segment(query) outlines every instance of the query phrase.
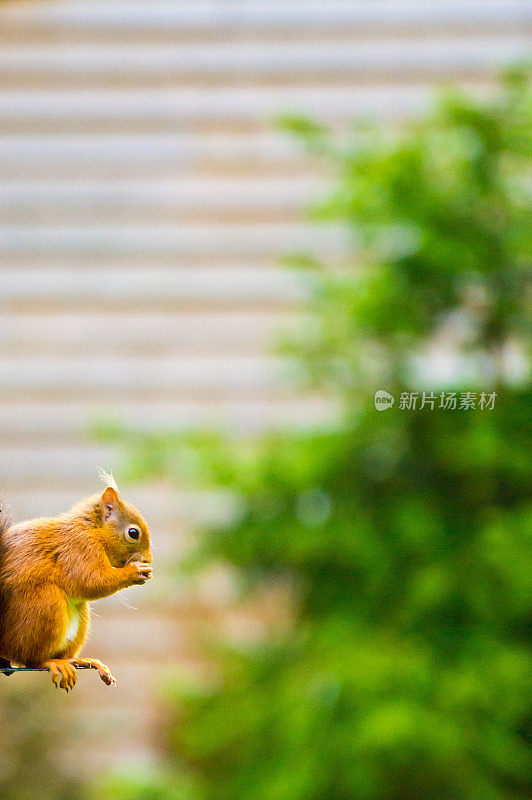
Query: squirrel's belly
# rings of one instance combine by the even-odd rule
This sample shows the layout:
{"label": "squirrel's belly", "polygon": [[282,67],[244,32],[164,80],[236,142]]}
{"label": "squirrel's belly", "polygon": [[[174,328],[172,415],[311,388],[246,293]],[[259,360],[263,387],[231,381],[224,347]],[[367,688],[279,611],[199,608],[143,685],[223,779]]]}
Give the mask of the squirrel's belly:
{"label": "squirrel's belly", "polygon": [[74,602],[69,599],[69,604],[71,611],[71,616],[69,625],[63,640],[60,645],[60,650],[64,650],[67,649],[68,645],[74,641],[77,637],[81,619],[80,614],[79,605],[74,604]]}

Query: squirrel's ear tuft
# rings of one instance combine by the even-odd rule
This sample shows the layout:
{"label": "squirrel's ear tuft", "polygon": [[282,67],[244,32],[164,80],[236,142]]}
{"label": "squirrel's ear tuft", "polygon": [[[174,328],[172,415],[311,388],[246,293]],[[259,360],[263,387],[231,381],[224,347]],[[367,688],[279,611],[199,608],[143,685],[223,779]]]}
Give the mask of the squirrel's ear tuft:
{"label": "squirrel's ear tuft", "polygon": [[100,499],[100,502],[104,519],[107,520],[116,509],[119,503],[119,497],[114,487],[108,486],[103,493]]}
{"label": "squirrel's ear tuft", "polygon": [[119,492],[118,487],[112,473],[108,473],[104,470],[102,468],[98,468],[98,472],[101,479],[107,486],[111,487],[115,490],[118,495]]}

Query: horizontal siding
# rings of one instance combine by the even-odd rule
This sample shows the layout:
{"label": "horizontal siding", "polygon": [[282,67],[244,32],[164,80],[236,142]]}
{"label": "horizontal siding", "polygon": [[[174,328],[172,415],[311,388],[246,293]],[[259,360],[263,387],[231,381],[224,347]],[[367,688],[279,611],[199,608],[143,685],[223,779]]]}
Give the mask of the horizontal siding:
{"label": "horizontal siding", "polygon": [[23,78],[31,84],[44,88],[50,79],[57,86],[76,84],[125,82],[129,86],[159,78],[170,84],[177,84],[185,80],[196,82],[237,78],[243,81],[281,79],[285,81],[288,70],[292,83],[330,80],[341,76],[343,81],[360,76],[373,82],[380,76],[392,74],[399,80],[421,75],[462,74],[496,67],[528,55],[530,46],[525,33],[520,36],[480,38],[472,41],[470,37],[412,39],[373,41],[366,40],[303,42],[294,41],[269,43],[245,42],[236,47],[230,42],[175,45],[146,45],[134,48],[121,44],[94,45],[81,49],[74,46],[60,46],[53,48],[10,45],[0,52],[0,76],[13,82]]}
{"label": "horizontal siding", "polygon": [[191,133],[179,129],[165,134],[127,133],[110,135],[95,131],[89,135],[82,133],[66,135],[61,133],[42,136],[26,133],[22,136],[10,136],[0,132],[0,165],[4,178],[33,179],[43,176],[56,180],[65,176],[74,180],[127,178],[131,180],[138,176],[161,177],[175,176],[180,179],[193,177],[202,180],[223,174],[233,179],[244,171],[248,174],[259,175],[264,179],[294,173],[308,179],[309,166],[301,158],[301,147],[286,137],[271,131],[262,131],[251,134],[227,135],[219,131],[211,134]]}
{"label": "horizontal siding", "polygon": [[88,392],[97,400],[98,395],[119,397],[122,392],[134,395],[140,391],[148,392],[154,397],[186,391],[192,393],[238,393],[244,396],[283,391],[281,380],[283,365],[263,356],[245,357],[230,356],[215,358],[109,358],[95,355],[84,359],[82,370],[78,358],[46,359],[37,358],[13,359],[0,359],[0,373],[2,377],[0,396],[33,395],[45,395],[59,396],[66,390],[81,397]]}
{"label": "horizontal siding", "polygon": [[136,387],[137,401],[130,397],[122,401],[118,410],[115,397],[106,400],[97,397],[75,399],[71,397],[67,403],[61,396],[47,399],[40,395],[33,400],[27,396],[16,402],[7,398],[0,402],[0,416],[3,425],[2,446],[17,444],[28,447],[50,443],[70,443],[85,432],[88,438],[99,420],[110,422],[119,421],[131,431],[149,431],[155,433],[167,430],[173,431],[212,427],[225,429],[235,434],[252,434],[258,431],[291,428],[300,429],[326,424],[334,412],[335,404],[323,397],[302,397],[272,396],[272,391],[247,399],[237,399],[230,395],[226,398],[207,396],[164,400],[152,396],[151,386],[144,394]]}
{"label": "horizontal siding", "polygon": [[[14,268],[5,268],[2,275],[2,296],[5,304],[27,301],[59,300],[62,304],[76,302],[82,306],[86,298],[94,298],[99,304],[110,300],[116,309],[143,301],[148,307],[152,302],[163,303],[171,299],[196,302],[229,300],[244,303],[255,300],[293,303],[304,298],[304,282],[294,274],[278,268],[245,267],[237,268],[219,266],[214,268],[191,269],[164,267],[111,269],[104,260],[92,268],[35,268],[22,271]],[[184,249],[188,239],[190,249],[208,246],[195,240],[207,232],[202,228],[188,229],[186,237],[171,226],[159,229],[119,228],[114,232],[108,229],[107,237],[119,251],[135,250],[137,244],[154,257],[150,245],[160,252],[162,244],[158,236],[165,232],[168,238],[166,248]],[[90,246],[103,250],[106,256],[109,252],[98,238],[98,230],[103,239],[106,233],[96,227],[90,231],[77,229],[30,229],[35,238],[35,250],[38,246],[45,251],[63,246],[63,251],[78,251],[86,253]],[[16,243],[30,245],[25,237],[25,228],[18,228],[6,248],[15,255],[20,256]],[[227,241],[243,246],[237,231],[233,232],[234,239],[225,231]],[[224,228],[210,231],[211,242],[216,241],[218,232],[222,238]],[[270,243],[275,241],[276,229],[262,230],[269,235]],[[303,225],[293,230],[303,239],[305,230]],[[68,234],[72,236],[72,243],[61,239]],[[286,235],[290,229],[283,227],[279,233]],[[2,251],[2,236],[0,232],[0,254]],[[3,232],[6,240],[10,233]],[[140,241],[143,233],[146,240]]]}
{"label": "horizontal siding", "polygon": [[227,180],[198,179],[192,180],[122,181],[50,182],[43,186],[42,182],[25,182],[5,181],[0,186],[0,213],[5,223],[54,222],[59,216],[63,222],[84,224],[89,213],[92,221],[105,225],[111,214],[115,220],[134,220],[146,223],[162,220],[184,221],[192,215],[208,220],[220,215],[245,215],[250,218],[278,216],[282,219],[287,215],[299,217],[303,207],[326,190],[318,181],[302,177],[298,179],[280,177],[274,178],[251,178]]}
{"label": "horizontal siding", "polygon": [[[169,312],[163,313],[158,309],[149,313],[145,310],[131,319],[128,306],[124,310],[99,314],[84,312],[73,313],[39,314],[33,311],[23,315],[19,312],[6,313],[0,317],[0,339],[3,353],[9,357],[25,355],[29,349],[36,353],[63,355],[88,355],[96,349],[112,356],[148,354],[172,354],[177,351],[183,355],[232,353],[236,355],[255,353],[262,348],[268,348],[276,333],[299,328],[299,317],[294,314],[242,310],[223,313],[208,309],[203,312],[178,315]],[[279,291],[289,292],[290,287],[279,281]],[[21,296],[18,291],[12,293],[10,300],[15,302]],[[293,287],[293,292],[297,298],[297,287]],[[232,272],[230,278],[240,277]]]}
{"label": "horizontal siding", "polygon": [[37,32],[50,36],[78,32],[85,37],[95,32],[101,35],[107,29],[115,35],[118,31],[122,37],[131,32],[181,35],[195,33],[204,37],[212,32],[222,35],[253,33],[293,26],[297,30],[311,30],[320,36],[347,26],[373,26],[380,31],[392,28],[431,28],[435,25],[457,28],[470,24],[476,34],[482,26],[507,24],[516,26],[530,20],[530,7],[526,0],[473,0],[469,2],[454,0],[435,0],[429,4],[421,0],[379,0],[375,2],[354,2],[350,0],[330,0],[326,3],[315,0],[250,0],[234,0],[228,3],[217,0],[199,0],[177,3],[172,0],[159,0],[152,2],[130,0],[95,2],[69,0],[71,2],[53,2],[14,9],[7,8],[2,11],[4,28],[8,33],[16,29],[27,36]]}
{"label": "horizontal siding", "polygon": [[[113,224],[99,225],[90,224],[66,226],[62,224],[48,225],[6,225],[0,231],[0,259],[28,257],[50,253],[70,259],[82,254],[101,259],[110,257],[145,258],[206,256],[216,251],[226,257],[239,257],[274,258],[295,250],[311,250],[320,252],[330,257],[340,256],[348,243],[348,234],[332,226],[313,229],[301,222],[270,224],[266,223],[214,225],[185,224],[129,225],[117,222]],[[145,291],[150,294],[149,281]],[[129,291],[124,284],[124,292]]]}
{"label": "horizontal siding", "polygon": [[[258,130],[282,112],[295,112],[312,116],[324,122],[347,123],[358,117],[378,116],[389,120],[402,119],[427,109],[432,93],[429,83],[403,85],[348,86],[316,87],[299,87],[295,86],[265,87],[259,92],[253,87],[229,86],[222,91],[217,88],[148,89],[98,90],[60,90],[0,91],[0,114],[3,130],[23,133],[97,130],[121,132],[167,131],[172,128],[212,130],[218,128],[239,131]],[[468,86],[475,94],[486,94],[482,85]]]}

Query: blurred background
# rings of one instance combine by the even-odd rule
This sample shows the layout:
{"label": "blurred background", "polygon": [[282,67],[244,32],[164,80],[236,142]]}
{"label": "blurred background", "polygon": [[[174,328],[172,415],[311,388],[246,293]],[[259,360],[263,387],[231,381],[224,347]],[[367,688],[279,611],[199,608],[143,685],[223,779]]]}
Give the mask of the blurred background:
{"label": "blurred background", "polygon": [[[0,744],[1,798],[97,798],[305,800],[513,799],[528,795],[526,610],[529,598],[526,428],[528,415],[524,276],[529,243],[529,97],[524,69],[500,83],[501,70],[524,62],[530,52],[530,4],[516,0],[328,0],[67,0],[0,3],[0,482],[20,519],[57,513],[98,488],[97,467],[113,470],[124,495],[141,508],[151,526],[155,573],[150,585],[98,602],[86,653],[111,665],[119,687],[109,691],[92,675],[81,675],[74,694],[55,698],[44,674],[0,678],[0,704],[5,733]],[[399,410],[399,395],[404,390],[498,392],[494,410]],[[376,414],[372,394],[379,388],[395,394],[394,410]],[[434,111],[436,89],[456,89]]]}

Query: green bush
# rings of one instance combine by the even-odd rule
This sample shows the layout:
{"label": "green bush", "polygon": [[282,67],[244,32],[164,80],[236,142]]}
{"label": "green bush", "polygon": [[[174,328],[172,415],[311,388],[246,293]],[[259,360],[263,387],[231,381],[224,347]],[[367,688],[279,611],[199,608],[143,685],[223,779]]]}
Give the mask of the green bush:
{"label": "green bush", "polygon": [[[169,735],[169,764],[187,779],[193,797],[216,800],[515,800],[529,796],[530,762],[526,747],[530,667],[526,646],[528,603],[531,595],[529,469],[526,422],[531,398],[525,375],[526,316],[525,295],[526,257],[530,250],[530,208],[526,177],[530,147],[530,95],[522,74],[507,78],[496,100],[481,105],[459,95],[445,98],[432,116],[397,133],[371,129],[355,132],[347,145],[336,144],[328,133],[308,120],[285,118],[283,126],[296,133],[337,172],[335,191],[313,216],[345,225],[353,232],[354,254],[350,262],[322,267],[306,257],[294,258],[310,288],[311,321],[285,350],[299,365],[306,384],[342,401],[341,421],[316,431],[272,434],[259,443],[218,441],[213,436],[128,437],[138,474],[177,475],[180,457],[192,453],[203,481],[230,489],[237,500],[232,521],[205,531],[196,563],[226,562],[234,566],[247,592],[265,581],[288,580],[293,592],[293,626],[253,643],[217,652],[221,678],[218,685],[173,693],[174,722]],[[475,408],[440,409],[441,393],[474,393]],[[373,398],[379,388],[395,396],[394,407],[376,411]],[[418,391],[417,409],[401,408],[401,395]],[[453,370],[438,358],[442,348],[454,352]],[[494,393],[491,406],[481,408],[481,395]],[[433,393],[434,401],[421,407],[423,393]]]}

